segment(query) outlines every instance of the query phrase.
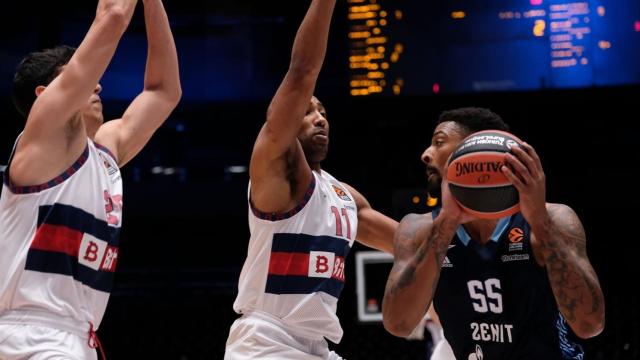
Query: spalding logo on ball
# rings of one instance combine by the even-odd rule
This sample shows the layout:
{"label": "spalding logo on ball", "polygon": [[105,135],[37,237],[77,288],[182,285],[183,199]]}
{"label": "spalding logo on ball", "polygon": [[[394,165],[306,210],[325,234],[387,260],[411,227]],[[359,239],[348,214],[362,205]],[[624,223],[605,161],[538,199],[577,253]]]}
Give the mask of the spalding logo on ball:
{"label": "spalding logo on ball", "polygon": [[520,146],[522,141],[510,133],[496,130],[487,130],[473,133],[465,139],[452,154],[446,174],[450,190],[454,198],[465,211],[477,217],[487,219],[494,219],[511,215],[519,211],[519,195],[517,190],[501,171],[502,166],[511,166],[506,163],[505,156],[513,146]]}

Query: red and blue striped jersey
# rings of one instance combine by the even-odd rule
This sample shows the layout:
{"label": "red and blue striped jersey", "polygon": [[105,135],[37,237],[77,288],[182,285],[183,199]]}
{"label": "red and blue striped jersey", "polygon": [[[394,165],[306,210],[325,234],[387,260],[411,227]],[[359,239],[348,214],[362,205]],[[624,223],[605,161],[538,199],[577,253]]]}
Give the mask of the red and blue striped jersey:
{"label": "red and blue striped jersey", "polygon": [[234,310],[239,313],[262,312],[276,319],[289,331],[300,336],[315,339],[327,338],[336,343],[340,342],[343,332],[336,314],[337,300],[344,286],[344,261],[355,239],[358,224],[356,204],[353,197],[341,183],[325,171],[315,172],[303,202],[287,213],[263,213],[249,205],[249,224],[251,235],[247,256],[239,281],[239,293],[234,304]]}
{"label": "red and blue striped jersey", "polygon": [[122,181],[117,162],[109,150],[87,139],[87,146],[76,162],[59,176],[41,185],[24,187],[14,186],[10,180],[10,166],[5,174],[0,201],[0,313],[11,310],[37,310],[48,311],[83,322],[89,322],[98,327],[105,311],[118,258],[118,243],[122,214]]}

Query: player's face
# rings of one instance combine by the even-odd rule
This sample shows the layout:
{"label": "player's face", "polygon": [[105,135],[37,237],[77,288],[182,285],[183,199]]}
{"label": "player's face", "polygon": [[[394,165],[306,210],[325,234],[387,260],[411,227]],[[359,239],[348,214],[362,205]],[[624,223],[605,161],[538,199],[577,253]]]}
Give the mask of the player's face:
{"label": "player's face", "polygon": [[454,122],[444,122],[439,124],[434,131],[430,145],[423,153],[421,157],[422,161],[426,164],[426,169],[428,185],[428,191],[431,196],[436,197],[440,196],[440,188],[446,166],[446,162],[451,154],[464,138],[464,134],[460,127]]}
{"label": "player's face", "polygon": [[104,121],[102,103],[99,94],[101,92],[102,88],[100,84],[97,84],[93,94],[89,98],[86,105],[81,109],[81,114],[87,128],[87,129],[91,129],[96,128],[102,125]]}
{"label": "player's face", "polygon": [[305,115],[298,137],[304,151],[306,158],[313,163],[318,163],[325,159],[328,153],[329,137],[329,124],[326,117],[326,112],[321,102],[313,96]]}

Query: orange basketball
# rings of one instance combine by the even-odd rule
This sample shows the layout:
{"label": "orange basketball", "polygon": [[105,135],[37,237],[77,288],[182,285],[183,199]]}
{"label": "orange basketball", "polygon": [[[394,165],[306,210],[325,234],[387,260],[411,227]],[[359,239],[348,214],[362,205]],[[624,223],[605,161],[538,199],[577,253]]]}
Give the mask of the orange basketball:
{"label": "orange basketball", "polygon": [[517,190],[504,175],[501,170],[502,166],[509,166],[505,161],[505,155],[514,146],[520,146],[522,141],[510,133],[496,130],[486,130],[475,133],[464,139],[451,156],[446,176],[449,183],[449,188],[454,198],[464,210],[479,218],[492,219],[508,216],[519,211],[519,195]]}

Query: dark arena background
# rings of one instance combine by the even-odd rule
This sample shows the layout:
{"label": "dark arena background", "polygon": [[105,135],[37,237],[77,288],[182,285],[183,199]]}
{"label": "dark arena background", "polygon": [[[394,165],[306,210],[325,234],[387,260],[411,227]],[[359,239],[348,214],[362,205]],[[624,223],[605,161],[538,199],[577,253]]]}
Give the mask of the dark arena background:
{"label": "dark arena background", "polygon": [[[640,86],[640,1],[636,0],[339,0],[334,16],[327,57],[315,92],[327,108],[331,129],[330,154],[323,167],[364,194],[374,207],[399,220],[407,213],[428,211],[424,198],[425,170],[419,156],[428,145],[439,112],[461,106],[488,106],[511,124],[512,132],[537,148],[547,177],[547,200],[571,205],[582,219],[587,233],[589,258],[599,277],[606,300],[606,326],[603,334],[584,342],[588,359],[640,359],[640,303],[637,288],[640,279],[638,221],[640,198],[637,187]],[[310,1],[203,0],[195,1],[164,0],[178,47],[184,96],[179,106],[141,154],[124,168],[126,206],[116,282],[99,334],[109,359],[222,359],[229,327],[237,315],[231,309],[247,247],[247,167],[255,138],[265,118],[267,106],[288,67],[292,39]],[[25,53],[61,43],[77,46],[94,18],[96,0],[8,2],[0,13],[0,164],[5,163],[23,123],[11,103],[9,91],[14,68]],[[337,310],[346,333],[340,345],[331,346],[346,359],[425,359],[425,342],[399,339],[387,333],[379,322],[360,323],[356,311],[355,260],[352,254],[347,261],[347,283]],[[141,89],[146,49],[143,20],[140,7],[101,83],[106,118],[118,117]],[[377,282],[384,285],[386,274],[381,273]],[[357,244],[351,253],[367,249]]]}

